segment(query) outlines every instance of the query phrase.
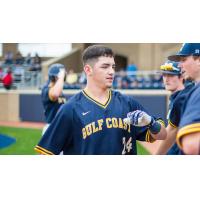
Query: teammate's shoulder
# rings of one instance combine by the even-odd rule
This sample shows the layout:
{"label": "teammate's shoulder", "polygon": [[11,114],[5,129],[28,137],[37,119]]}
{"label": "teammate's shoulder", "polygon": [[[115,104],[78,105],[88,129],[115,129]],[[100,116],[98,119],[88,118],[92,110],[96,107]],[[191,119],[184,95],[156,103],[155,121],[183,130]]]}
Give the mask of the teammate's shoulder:
{"label": "teammate's shoulder", "polygon": [[192,100],[197,102],[198,104],[200,100],[200,83],[198,84],[194,87],[193,86],[193,90],[191,92],[190,97],[191,102]]}
{"label": "teammate's shoulder", "polygon": [[111,90],[112,94],[112,96],[117,98],[126,99],[128,98],[128,96],[123,94],[119,91],[113,90]]}
{"label": "teammate's shoulder", "polygon": [[69,104],[73,104],[80,101],[82,97],[83,97],[82,92],[78,92],[78,93],[70,97],[68,101],[66,102]]}

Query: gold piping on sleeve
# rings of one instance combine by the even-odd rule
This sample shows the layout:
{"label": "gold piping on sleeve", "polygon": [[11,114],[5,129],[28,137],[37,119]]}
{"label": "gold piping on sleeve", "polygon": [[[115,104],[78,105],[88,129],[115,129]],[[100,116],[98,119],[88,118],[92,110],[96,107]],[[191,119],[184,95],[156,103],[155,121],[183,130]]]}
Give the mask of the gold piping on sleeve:
{"label": "gold piping on sleeve", "polygon": [[155,120],[165,127],[165,122],[163,120],[159,119],[160,120]]}
{"label": "gold piping on sleeve", "polygon": [[169,119],[168,122],[172,127],[177,128],[177,126],[173,124]]}
{"label": "gold piping on sleeve", "polygon": [[149,130],[147,130],[146,135],[146,139],[145,137],[146,141],[147,142],[152,143],[156,141],[151,135]]}
{"label": "gold piping on sleeve", "polygon": [[53,153],[37,145],[34,149],[36,151],[42,154],[47,155],[55,155]]}
{"label": "gold piping on sleeve", "polygon": [[196,132],[200,132],[200,123],[197,123],[193,124],[185,126],[179,130],[177,134],[176,141],[179,147],[179,148],[183,149],[182,148],[181,140],[183,136],[191,134]]}

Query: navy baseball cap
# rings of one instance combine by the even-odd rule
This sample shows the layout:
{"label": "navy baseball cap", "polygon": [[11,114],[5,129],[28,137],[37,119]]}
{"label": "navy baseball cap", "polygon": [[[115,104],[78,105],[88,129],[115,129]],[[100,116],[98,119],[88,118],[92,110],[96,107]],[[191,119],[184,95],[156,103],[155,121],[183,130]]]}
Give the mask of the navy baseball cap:
{"label": "navy baseball cap", "polygon": [[200,43],[184,43],[181,48],[179,52],[176,55],[172,55],[168,57],[169,60],[179,62],[181,58],[181,57],[192,56],[200,56]]}
{"label": "navy baseball cap", "polygon": [[159,71],[163,74],[179,75],[181,75],[181,68],[177,65],[179,65],[179,62],[167,61],[165,64],[160,66],[160,70],[162,71]]}
{"label": "navy baseball cap", "polygon": [[56,77],[57,77],[60,71],[60,69],[65,69],[65,66],[64,65],[59,63],[57,63],[50,65],[50,66],[48,70],[49,81],[50,80],[54,80],[55,78]]}

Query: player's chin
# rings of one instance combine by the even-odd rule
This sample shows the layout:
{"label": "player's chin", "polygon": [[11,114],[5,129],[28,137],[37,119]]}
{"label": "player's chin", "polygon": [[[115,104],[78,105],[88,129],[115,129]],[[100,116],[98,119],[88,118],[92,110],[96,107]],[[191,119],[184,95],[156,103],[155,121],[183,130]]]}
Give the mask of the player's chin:
{"label": "player's chin", "polygon": [[167,86],[164,88],[168,91],[172,91],[171,92],[175,89],[173,87],[168,85],[169,86]]}
{"label": "player's chin", "polygon": [[108,88],[112,88],[113,84],[114,83],[107,83],[106,86]]}

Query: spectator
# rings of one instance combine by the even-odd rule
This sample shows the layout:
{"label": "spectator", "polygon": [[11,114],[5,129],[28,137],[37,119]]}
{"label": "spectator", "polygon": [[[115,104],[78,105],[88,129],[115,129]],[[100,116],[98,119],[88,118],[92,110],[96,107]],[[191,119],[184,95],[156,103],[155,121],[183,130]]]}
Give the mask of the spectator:
{"label": "spectator", "polygon": [[134,72],[136,72],[138,69],[136,65],[132,62],[132,64],[129,64],[126,69],[128,77],[129,76],[134,76],[135,75]]}
{"label": "spectator", "polygon": [[73,84],[77,83],[78,79],[78,77],[76,73],[74,73],[74,72],[72,69],[68,71],[70,72],[67,74],[66,82],[69,84]]}
{"label": "spectator", "polygon": [[41,71],[41,59],[37,53],[34,55],[36,56],[31,59],[31,63],[32,67],[28,70],[33,71]]}
{"label": "spectator", "polygon": [[37,54],[39,53],[36,53],[34,59],[34,64],[42,65],[41,64],[41,59],[39,55]]}
{"label": "spectator", "polygon": [[9,52],[6,52],[4,57],[5,63],[6,65],[13,64],[13,53],[11,51],[7,51]]}
{"label": "spectator", "polygon": [[0,82],[2,82],[4,74],[2,67],[0,67]]}
{"label": "spectator", "polygon": [[31,64],[31,59],[32,61],[31,55],[32,54],[28,53],[24,61],[24,64],[29,65]]}
{"label": "spectator", "polygon": [[20,65],[22,65],[24,63],[24,59],[21,53],[18,51],[15,56],[15,64]]}
{"label": "spectator", "polygon": [[3,84],[6,90],[7,88],[7,90],[11,89],[13,82],[13,80],[11,68],[8,68],[7,73],[3,78]]}

